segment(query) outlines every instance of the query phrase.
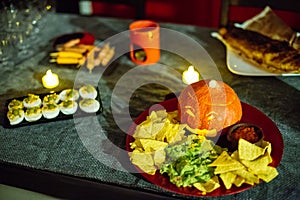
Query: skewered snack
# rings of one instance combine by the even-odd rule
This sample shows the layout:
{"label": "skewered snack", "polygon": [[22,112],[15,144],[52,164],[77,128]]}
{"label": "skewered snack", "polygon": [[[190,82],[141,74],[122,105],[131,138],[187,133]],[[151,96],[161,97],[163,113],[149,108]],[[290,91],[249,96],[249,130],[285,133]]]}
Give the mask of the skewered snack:
{"label": "skewered snack", "polygon": [[60,110],[58,106],[56,105],[58,104],[52,103],[47,103],[49,104],[45,104],[42,108],[42,112],[43,116],[47,119],[51,119],[57,117],[59,114]]}
{"label": "skewered snack", "polygon": [[68,64],[68,65],[70,64],[81,65],[83,64],[85,60],[81,58],[82,59],[74,58],[70,58],[58,57],[54,59],[49,60],[51,61],[49,62],[56,62],[58,64]]}
{"label": "skewered snack", "polygon": [[82,98],[86,98],[95,99],[97,96],[97,91],[94,86],[90,85],[84,85],[86,86],[82,86],[79,90],[79,93]]}
{"label": "skewered snack", "polygon": [[288,42],[283,41],[275,40],[256,32],[236,27],[231,27],[227,28],[221,28],[218,33],[221,35],[227,46],[240,55],[246,60],[254,64],[259,67],[271,72],[300,72],[300,54],[297,50],[290,46]]}
{"label": "skewered snack", "polygon": [[42,111],[40,107],[37,106],[35,107],[26,108],[28,109],[25,111],[25,120],[29,122],[31,122],[39,120],[42,116]]}
{"label": "skewered snack", "polygon": [[7,113],[7,118],[8,118],[11,125],[15,125],[21,123],[23,120],[25,115],[24,114],[24,110],[20,108],[11,108]]}
{"label": "skewered snack", "polygon": [[88,49],[80,47],[81,46],[75,45],[77,46],[65,47],[60,47],[56,48],[58,52],[63,52],[61,51],[69,52],[73,52],[81,54],[83,54],[87,53]]}
{"label": "skewered snack", "polygon": [[70,115],[73,114],[77,111],[78,105],[76,101],[68,100],[61,102],[59,105],[61,112],[66,115]]}
{"label": "skewered snack", "polygon": [[85,62],[86,58],[89,53],[90,52],[94,50],[100,50],[99,48],[93,45],[75,44],[73,45],[75,46],[65,46],[65,45],[57,47],[57,52],[54,52],[50,53],[50,58],[51,56],[50,62],[55,62],[59,64],[75,64],[79,66],[80,66]]}
{"label": "skewered snack", "polygon": [[101,52],[99,52],[97,59],[101,65],[106,66],[111,59],[114,55],[115,52],[114,47],[110,47],[110,46],[108,43],[103,46],[105,47],[103,47]]}
{"label": "skewered snack", "polygon": [[74,89],[66,89],[62,91],[59,95],[60,100],[63,101],[70,100],[74,101],[78,100],[79,96],[79,94],[78,90]]}
{"label": "skewered snack", "polygon": [[8,105],[8,109],[10,110],[14,108],[19,108],[23,109],[24,106],[22,101],[15,99],[13,99]]}
{"label": "skewered snack", "polygon": [[70,58],[77,58],[79,59],[83,57],[82,53],[72,52],[65,51],[61,51],[60,52],[56,52],[50,53],[50,56],[53,57]]}
{"label": "skewered snack", "polygon": [[75,44],[72,46],[66,45],[68,46],[62,45],[61,45],[56,48],[57,52],[54,52],[50,53],[50,62],[53,63],[61,64],[66,65],[77,65],[77,67],[79,67],[85,64],[86,67],[91,71],[97,66],[106,66],[115,54],[115,51],[113,47],[110,47],[109,42],[102,47],[101,48],[94,45],[80,44]]}
{"label": "skewered snack", "polygon": [[28,98],[27,96],[23,101],[24,107],[29,108],[40,106],[42,102],[39,96],[34,94],[28,94]]}
{"label": "skewered snack", "polygon": [[100,103],[97,100],[93,99],[83,99],[79,102],[79,106],[81,110],[87,113],[93,113],[98,111],[100,107]]}

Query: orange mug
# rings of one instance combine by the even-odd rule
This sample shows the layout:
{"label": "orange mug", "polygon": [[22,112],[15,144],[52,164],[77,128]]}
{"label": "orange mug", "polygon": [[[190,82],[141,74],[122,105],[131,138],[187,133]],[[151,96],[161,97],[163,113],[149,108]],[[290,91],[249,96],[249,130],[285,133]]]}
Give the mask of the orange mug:
{"label": "orange mug", "polygon": [[160,58],[160,32],[159,24],[155,22],[148,20],[139,20],[132,23],[131,23],[129,28],[130,30],[130,56],[132,61],[138,64],[152,64],[157,62]]}

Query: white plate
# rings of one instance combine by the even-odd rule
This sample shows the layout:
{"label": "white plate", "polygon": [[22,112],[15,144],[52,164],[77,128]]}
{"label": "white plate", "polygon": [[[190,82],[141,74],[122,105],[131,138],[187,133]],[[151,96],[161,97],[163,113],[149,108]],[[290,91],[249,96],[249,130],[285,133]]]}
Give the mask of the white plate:
{"label": "white plate", "polygon": [[266,71],[245,60],[239,55],[231,50],[223,39],[221,35],[220,36],[217,32],[213,32],[212,31],[211,36],[221,41],[226,47],[226,53],[227,51],[226,58],[226,63],[228,68],[232,73],[245,76],[300,76],[300,73],[290,72],[292,73],[274,73]]}

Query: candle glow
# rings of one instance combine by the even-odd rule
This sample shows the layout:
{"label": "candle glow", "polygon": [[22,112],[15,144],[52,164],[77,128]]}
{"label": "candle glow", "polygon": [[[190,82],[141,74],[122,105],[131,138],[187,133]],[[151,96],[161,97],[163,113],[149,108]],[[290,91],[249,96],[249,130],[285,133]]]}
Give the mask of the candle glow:
{"label": "candle glow", "polygon": [[51,70],[47,70],[46,74],[42,77],[42,83],[45,88],[47,88],[51,89],[56,87],[57,85],[58,87],[59,82],[58,75],[54,73],[53,74]]}
{"label": "candle glow", "polygon": [[199,73],[195,70],[193,66],[189,66],[188,70],[184,71],[182,77],[182,79],[184,83],[189,85],[190,84],[194,83],[200,80],[199,77]]}

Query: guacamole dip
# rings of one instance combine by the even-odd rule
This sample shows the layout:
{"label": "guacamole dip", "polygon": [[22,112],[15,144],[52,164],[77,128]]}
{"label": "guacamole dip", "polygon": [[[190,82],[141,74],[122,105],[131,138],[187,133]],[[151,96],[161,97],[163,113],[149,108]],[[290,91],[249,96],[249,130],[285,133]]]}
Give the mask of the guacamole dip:
{"label": "guacamole dip", "polygon": [[199,182],[204,183],[210,179],[214,176],[214,167],[207,166],[214,161],[217,157],[224,149],[216,145],[211,141],[202,136],[190,135],[180,143],[165,148],[166,156],[166,160],[160,170],[161,175],[165,173],[170,177],[170,181],[179,187],[181,186],[185,187],[187,186],[191,186],[195,183]]}

